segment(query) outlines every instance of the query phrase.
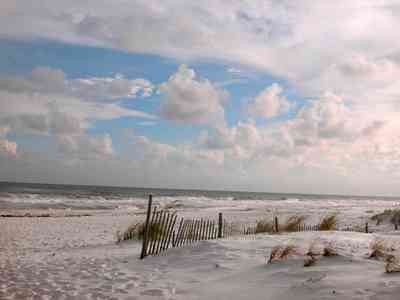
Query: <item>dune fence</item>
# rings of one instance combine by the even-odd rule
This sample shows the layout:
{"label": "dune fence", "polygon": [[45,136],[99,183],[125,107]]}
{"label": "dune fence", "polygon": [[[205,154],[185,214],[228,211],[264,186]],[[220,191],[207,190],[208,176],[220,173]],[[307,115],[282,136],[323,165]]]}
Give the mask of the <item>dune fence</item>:
{"label": "dune fence", "polygon": [[231,233],[231,237],[232,236],[240,234],[245,235],[251,235],[261,233],[268,233],[272,234],[277,233],[300,232],[323,231],[333,230],[340,231],[352,232],[369,233],[373,233],[369,228],[368,221],[364,226],[345,225],[341,227],[327,228],[329,229],[324,228],[323,224],[306,224],[304,223],[296,224],[288,228],[284,225],[279,225],[279,220],[276,216],[273,223],[271,222],[269,227],[265,226],[265,223],[260,225],[260,223],[256,221],[256,225],[252,224],[243,224],[245,225],[233,223],[228,226],[235,228],[236,227],[240,228],[239,231],[235,230]]}
{"label": "dune fence", "polygon": [[[246,223],[230,222],[224,219],[222,213],[218,213],[215,219],[199,218],[198,219],[178,218],[176,212],[172,212],[152,206],[152,194],[149,198],[145,223],[136,225],[141,225],[138,236],[142,239],[142,247],[140,258],[142,259],[150,255],[158,255],[169,249],[193,244],[200,241],[228,238],[242,236],[244,237],[261,233],[275,234],[289,232],[326,231],[330,230],[360,232],[371,233],[367,224],[360,226],[345,226],[341,228],[337,227],[335,215],[329,215],[322,220],[321,223],[311,225],[304,222],[305,218],[300,216],[292,216],[281,224],[277,216],[274,217],[272,221],[264,220],[250,224]],[[126,239],[131,239],[135,237],[127,235]]]}
{"label": "dune fence", "polygon": [[218,218],[215,220],[201,218],[199,219],[191,219],[179,218],[175,212],[171,212],[164,210],[160,210],[156,207],[152,208],[152,197],[150,194],[149,198],[146,219],[143,232],[142,249],[140,257],[142,259],[149,255],[157,255],[169,249],[195,243],[199,241],[210,240],[220,238],[228,238],[232,233],[232,227],[223,217],[222,213],[218,213]]}

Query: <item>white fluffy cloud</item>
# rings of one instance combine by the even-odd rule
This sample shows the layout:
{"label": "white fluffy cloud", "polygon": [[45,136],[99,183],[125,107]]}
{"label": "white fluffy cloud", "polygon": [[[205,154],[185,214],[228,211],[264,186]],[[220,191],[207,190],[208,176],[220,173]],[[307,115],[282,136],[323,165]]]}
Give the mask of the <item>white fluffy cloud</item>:
{"label": "white fluffy cloud", "polygon": [[286,113],[290,109],[291,105],[290,103],[284,95],[282,95],[283,89],[279,84],[275,83],[270,86],[266,88],[255,97],[254,101],[250,103],[248,108],[250,115],[255,116],[259,116],[265,118],[272,118],[281,114]]}
{"label": "white fluffy cloud", "polygon": [[102,45],[140,53],[151,53],[178,58],[200,58],[225,60],[254,66],[296,81],[319,77],[326,68],[338,64],[345,54],[361,53],[373,58],[398,52],[400,47],[395,30],[399,24],[399,10],[397,1],[382,1],[370,3],[361,0],[343,1],[336,3],[318,2],[306,0],[293,2],[289,0],[281,1],[265,0],[243,1],[226,1],[211,0],[196,2],[180,0],[163,1],[159,0],[117,1],[112,2],[93,0],[82,2],[77,0],[65,1],[42,1],[40,6],[33,0],[25,1],[23,5],[15,5],[12,0],[2,1],[2,17],[0,21],[0,34],[7,36],[26,37],[45,37],[69,42]]}
{"label": "white fluffy cloud", "polygon": [[63,113],[82,122],[97,119],[110,119],[127,116],[146,118],[155,118],[143,112],[124,108],[115,101],[108,101],[124,98],[134,98],[140,93],[146,95],[150,94],[153,88],[150,82],[142,79],[128,80],[121,77],[110,78],[66,79],[63,71],[44,67],[40,67],[33,70],[27,78],[0,78],[0,119],[10,122],[17,128],[26,127],[38,132],[48,131],[51,121],[51,115],[56,109],[61,109]]}
{"label": "white fluffy cloud", "polygon": [[69,157],[76,157],[80,159],[99,159],[109,157],[113,154],[113,149],[111,136],[108,134],[103,134],[105,135],[95,136],[80,135],[76,136],[66,135],[58,137],[59,147],[62,152],[69,155]]}
{"label": "white fluffy cloud", "polygon": [[249,164],[256,161],[261,166],[271,159],[279,160],[286,159],[285,165],[290,168],[300,165],[305,168],[321,167],[329,162],[329,167],[334,169],[340,167],[338,161],[348,163],[348,158],[353,155],[358,156],[375,143],[376,138],[380,137],[378,144],[382,143],[382,133],[387,139],[390,134],[386,133],[387,121],[378,120],[373,116],[366,117],[362,112],[356,112],[347,107],[341,97],[331,93],[327,93],[319,99],[309,100],[306,105],[299,110],[294,117],[285,121],[261,127],[251,122],[240,122],[234,127],[228,129],[224,128],[215,130],[210,133],[203,134],[198,143],[207,149],[220,151],[224,153],[224,157],[231,157],[233,161]]}
{"label": "white fluffy cloud", "polygon": [[225,121],[223,104],[227,97],[227,92],[219,89],[206,79],[202,80],[196,78],[196,74],[194,70],[189,68],[185,65],[181,65],[176,73],[170,77],[168,81],[160,85],[160,91],[164,94],[161,100],[161,114],[166,118],[178,122],[198,124],[205,124],[214,126],[223,125]]}
{"label": "white fluffy cloud", "polygon": [[[152,93],[153,87],[151,83],[146,80],[140,79],[129,80],[119,76],[111,78],[89,78],[67,79],[63,71],[44,67],[38,67],[33,70],[29,76],[13,78],[0,78],[0,125],[15,133],[54,136],[62,153],[85,159],[101,157],[101,155],[108,156],[113,153],[110,135],[93,137],[86,134],[86,130],[94,120],[110,120],[121,117],[127,116],[152,119],[156,117],[140,111],[128,109],[121,106],[118,100],[122,98],[135,98],[139,96],[147,96]],[[5,133],[1,141],[1,151],[16,155],[17,143],[4,139]]]}
{"label": "white fluffy cloud", "polygon": [[0,155],[3,155],[15,157],[17,154],[17,145],[15,142],[7,140],[7,135],[10,129],[7,127],[0,127]]}
{"label": "white fluffy cloud", "polygon": [[[280,121],[263,128],[250,121],[242,121],[230,128],[226,127],[223,108],[225,92],[206,79],[199,79],[193,70],[183,66],[161,86],[161,112],[164,117],[178,122],[213,126],[199,140],[199,145],[166,145],[141,136],[135,142],[143,164],[134,165],[139,170],[143,166],[154,164],[154,172],[148,176],[148,183],[159,170],[165,170],[164,182],[171,182],[170,169],[204,165],[205,178],[219,183],[246,180],[258,183],[257,189],[264,188],[265,181],[283,187],[285,180],[295,187],[307,177],[311,186],[333,185],[335,178],[339,192],[343,184],[362,177],[361,184],[380,182],[374,176],[380,172],[387,174],[385,181],[400,175],[399,107],[400,87],[400,43],[395,28],[400,26],[399,1],[378,1],[373,3],[361,0],[341,1],[284,0],[224,1],[144,0],[132,1],[78,0],[64,1],[44,0],[39,7],[34,0],[24,1],[24,5],[17,5],[11,0],[0,2],[0,36],[23,38],[41,37],[75,43],[106,46],[138,53],[149,53],[177,59],[181,61],[200,60],[230,62],[241,67],[228,69],[230,73],[239,74],[238,69],[257,69],[284,80],[286,86],[306,100],[293,119]],[[62,71],[38,68],[28,78],[0,79],[0,126],[7,125],[12,130],[56,135],[64,152],[84,157],[79,148],[112,156],[112,142],[107,136],[83,137],[92,120],[116,118],[122,116],[154,117],[139,111],[129,110],[119,105],[118,99],[145,96],[153,92],[151,83],[143,79],[128,79],[121,77],[68,79]],[[278,84],[261,91],[250,105],[249,111],[252,116],[271,118],[287,111],[288,102]],[[2,137],[3,148],[12,153],[16,149],[6,137]]]}
{"label": "white fluffy cloud", "polygon": [[0,154],[4,154],[12,156],[16,156],[17,154],[17,145],[15,142],[7,140],[8,139],[0,139]]}

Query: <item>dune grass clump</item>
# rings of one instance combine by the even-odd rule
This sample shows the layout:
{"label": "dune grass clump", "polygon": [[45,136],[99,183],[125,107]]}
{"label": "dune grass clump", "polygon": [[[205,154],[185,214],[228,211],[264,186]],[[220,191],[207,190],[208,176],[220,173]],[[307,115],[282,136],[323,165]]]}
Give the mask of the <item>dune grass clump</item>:
{"label": "dune grass clump", "polygon": [[302,223],[304,223],[304,220],[307,218],[304,216],[296,216],[296,215],[288,218],[285,223],[283,229],[288,232],[293,232],[298,231],[299,228]]}
{"label": "dune grass clump", "polygon": [[[393,211],[390,221],[393,225],[397,226],[400,225],[400,210],[398,209],[397,209]],[[396,228],[397,230],[397,227]]]}
{"label": "dune grass clump", "polygon": [[317,242],[316,240],[315,240],[311,242],[306,253],[304,254],[307,256],[316,257],[322,254],[321,253],[320,249],[318,249]]}
{"label": "dune grass clump", "polygon": [[333,244],[333,242],[330,242],[325,245],[324,246],[322,252],[322,256],[326,257],[330,257],[337,256],[338,254]]}
{"label": "dune grass clump", "polygon": [[376,225],[380,225],[381,222],[383,222],[383,220],[387,218],[391,215],[392,211],[391,209],[385,209],[384,212],[373,215],[370,219],[374,221],[376,221]]}
{"label": "dune grass clump", "polygon": [[271,250],[268,262],[266,263],[271,263],[274,259],[278,258],[283,248],[283,246],[279,245],[274,247]]}
{"label": "dune grass clump", "polygon": [[[128,240],[142,240],[144,235],[145,229],[145,225],[146,224],[138,222],[140,223],[133,223],[130,225],[128,227],[123,233],[117,231],[117,243]],[[160,223],[152,223],[149,229],[149,235],[151,239],[157,239],[161,238],[164,234],[164,231]]]}
{"label": "dune grass clump", "polygon": [[274,260],[284,260],[288,258],[288,257],[297,253],[296,248],[294,245],[288,245],[282,246],[284,245],[279,245],[272,248],[270,254],[269,259],[267,263],[271,263]]}
{"label": "dune grass clump", "polygon": [[378,259],[381,258],[385,257],[386,253],[386,248],[385,241],[380,239],[376,239],[370,242],[370,249],[371,251],[369,257],[370,258]]}
{"label": "dune grass clump", "polygon": [[255,233],[269,233],[274,231],[274,225],[273,223],[266,220],[261,220],[256,222]]}
{"label": "dune grass clump", "polygon": [[283,260],[288,258],[288,257],[297,253],[296,247],[293,245],[285,245],[287,246],[283,247],[282,251],[280,252],[279,259]]}
{"label": "dune grass clump", "polygon": [[379,225],[386,220],[387,220],[394,225],[400,225],[400,209],[386,209],[381,213],[376,214],[371,217],[371,220],[376,221],[376,225]]}
{"label": "dune grass clump", "polygon": [[337,228],[337,219],[335,214],[333,214],[323,218],[319,226],[319,230],[323,231],[336,230]]}
{"label": "dune grass clump", "polygon": [[307,256],[304,261],[304,267],[309,267],[315,265],[317,261],[317,257],[313,256]]}
{"label": "dune grass clump", "polygon": [[304,267],[309,267],[315,265],[316,261],[317,263],[318,258],[320,255],[321,254],[317,246],[317,241],[315,240],[311,242],[306,253],[305,252],[306,257],[304,260]]}
{"label": "dune grass clump", "polygon": [[133,223],[128,226],[128,228],[123,232],[117,231],[117,243],[127,240],[139,239],[140,231],[141,231],[141,227],[144,227],[142,223]]}
{"label": "dune grass clump", "polygon": [[400,262],[398,258],[394,255],[387,255],[385,258],[385,269],[386,273],[400,272]]}

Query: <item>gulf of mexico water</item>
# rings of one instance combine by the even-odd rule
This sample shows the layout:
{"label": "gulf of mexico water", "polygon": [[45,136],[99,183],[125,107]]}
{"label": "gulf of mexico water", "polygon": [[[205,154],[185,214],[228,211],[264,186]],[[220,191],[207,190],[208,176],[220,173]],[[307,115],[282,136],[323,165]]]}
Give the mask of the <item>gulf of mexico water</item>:
{"label": "gulf of mexico water", "polygon": [[229,191],[193,190],[128,187],[93,186],[71,185],[62,185],[27,183],[20,183],[0,182],[0,209],[27,209],[31,208],[46,209],[119,209],[123,208],[136,209],[141,209],[145,208],[149,193],[153,195],[155,203],[177,207],[200,208],[218,206],[228,206],[247,205],[251,203],[261,203],[269,201],[283,205],[290,205],[309,202],[327,203],[351,203],[361,201],[365,203],[378,201],[390,204],[397,203],[398,198],[378,197],[331,195],[301,194]]}

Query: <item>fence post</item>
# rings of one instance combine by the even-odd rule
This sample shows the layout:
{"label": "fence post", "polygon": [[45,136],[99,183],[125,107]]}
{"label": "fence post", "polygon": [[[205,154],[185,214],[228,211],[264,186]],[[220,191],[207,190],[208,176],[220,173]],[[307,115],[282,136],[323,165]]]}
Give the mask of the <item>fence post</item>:
{"label": "fence post", "polygon": [[151,211],[152,201],[152,196],[150,193],[148,203],[147,214],[145,224],[145,230],[143,238],[142,249],[140,259],[143,259],[146,255],[147,257],[148,236],[149,234],[149,224]]}
{"label": "fence post", "polygon": [[279,230],[279,225],[278,218],[279,217],[275,216],[275,232],[277,232],[278,234]]}
{"label": "fence post", "polygon": [[218,238],[222,238],[223,217],[222,213],[219,213],[218,220]]}
{"label": "fence post", "polygon": [[368,226],[368,222],[366,222],[365,228],[365,232],[368,233],[369,231]]}

